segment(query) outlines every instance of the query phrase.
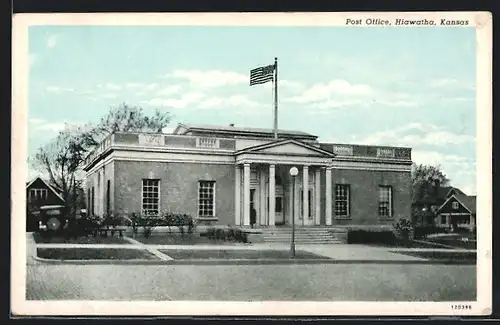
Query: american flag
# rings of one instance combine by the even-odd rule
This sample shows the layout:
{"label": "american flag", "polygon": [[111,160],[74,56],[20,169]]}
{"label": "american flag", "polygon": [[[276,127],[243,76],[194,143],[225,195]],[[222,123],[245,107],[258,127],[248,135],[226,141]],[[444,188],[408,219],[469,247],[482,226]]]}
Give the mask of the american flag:
{"label": "american flag", "polygon": [[251,70],[250,73],[250,86],[261,84],[271,81],[275,78],[273,74],[275,70],[275,65],[269,65],[267,66],[259,67]]}

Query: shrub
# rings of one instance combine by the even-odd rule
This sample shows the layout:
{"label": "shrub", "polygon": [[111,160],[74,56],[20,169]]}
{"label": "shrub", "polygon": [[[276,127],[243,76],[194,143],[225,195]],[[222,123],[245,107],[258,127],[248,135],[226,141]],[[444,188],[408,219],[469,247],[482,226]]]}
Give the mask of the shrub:
{"label": "shrub", "polygon": [[412,222],[410,220],[402,218],[397,221],[397,222],[393,224],[394,229],[399,238],[406,240],[410,239],[410,233],[412,232],[413,228]]}
{"label": "shrub", "polygon": [[101,221],[101,226],[112,227],[123,226],[127,224],[127,218],[119,213],[118,213],[111,212],[104,215]]}
{"label": "shrub", "polygon": [[161,226],[169,226],[169,231],[171,231],[171,227],[178,227],[181,234],[183,236],[185,232],[185,227],[187,227],[187,232],[190,236],[194,232],[196,227],[196,223],[195,219],[191,216],[187,214],[179,214],[168,212],[163,212],[161,218]]}
{"label": "shrub", "polygon": [[216,239],[215,236],[215,228],[213,227],[209,227],[208,229],[207,227],[207,231],[206,234],[209,239]]}
{"label": "shrub", "polygon": [[248,243],[247,242],[247,234],[240,229],[236,228],[234,230],[234,238],[236,242]]}
{"label": "shrub", "polygon": [[224,228],[218,227],[208,227],[206,231],[206,236],[212,240],[231,241],[247,243],[247,238],[246,234],[241,229],[229,226]]}
{"label": "shrub", "polygon": [[391,244],[395,243],[396,239],[394,232],[387,230],[368,230],[357,229],[353,230],[348,230],[347,235],[347,244],[365,244],[372,243],[387,244]]}
{"label": "shrub", "polygon": [[142,215],[138,213],[133,213],[131,218],[134,234],[137,234],[137,228],[142,226],[143,230],[143,234],[145,238],[149,238],[152,233],[153,229],[158,226],[162,223],[160,218],[154,215]]}

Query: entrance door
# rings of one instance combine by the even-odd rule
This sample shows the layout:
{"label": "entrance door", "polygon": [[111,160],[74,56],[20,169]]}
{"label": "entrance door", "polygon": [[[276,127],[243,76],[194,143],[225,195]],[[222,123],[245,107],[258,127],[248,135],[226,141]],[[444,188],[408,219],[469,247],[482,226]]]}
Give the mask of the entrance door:
{"label": "entrance door", "polygon": [[284,214],[283,195],[283,191],[279,192],[278,190],[275,197],[275,224],[278,225],[283,225],[285,222]]}
{"label": "entrance door", "polygon": [[[285,223],[284,201],[284,195],[283,186],[276,187],[275,198],[275,225],[284,225]],[[267,198],[267,210],[269,211],[270,206],[269,203],[269,195]]]}
{"label": "entrance door", "polygon": [[250,223],[251,225],[256,224],[256,220],[257,214],[256,216],[257,210],[256,211],[255,193],[255,189],[250,189]]}
{"label": "entrance door", "polygon": [[276,175],[275,178],[275,224],[277,225],[281,225],[285,224],[284,202],[284,190],[283,183],[282,179],[280,175]]}
{"label": "entrance door", "polygon": [[[308,192],[308,207],[305,207],[304,207],[303,202],[303,191],[301,188],[300,193],[300,199],[299,203],[300,207],[300,216],[301,220],[300,220],[303,225],[314,225],[314,215],[315,211],[314,206],[314,189],[313,189],[309,187]],[[308,217],[304,219],[305,209],[306,208],[307,208],[308,213]]]}

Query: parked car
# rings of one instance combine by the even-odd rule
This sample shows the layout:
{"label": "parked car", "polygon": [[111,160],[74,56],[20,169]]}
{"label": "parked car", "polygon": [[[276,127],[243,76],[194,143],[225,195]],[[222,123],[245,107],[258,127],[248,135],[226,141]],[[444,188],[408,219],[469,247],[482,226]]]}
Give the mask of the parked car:
{"label": "parked car", "polygon": [[43,230],[44,229],[48,231],[58,231],[64,228],[67,223],[68,224],[66,207],[62,205],[48,205],[39,207],[40,212],[38,216],[39,218],[39,229]]}

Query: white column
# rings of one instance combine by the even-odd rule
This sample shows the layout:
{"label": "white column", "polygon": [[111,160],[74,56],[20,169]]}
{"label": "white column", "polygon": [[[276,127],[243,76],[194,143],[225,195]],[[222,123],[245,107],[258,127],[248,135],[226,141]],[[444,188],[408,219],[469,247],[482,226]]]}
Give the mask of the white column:
{"label": "white column", "polygon": [[315,225],[320,225],[320,217],[321,213],[320,209],[320,197],[321,199],[320,192],[321,187],[320,184],[320,170],[318,167],[315,172]]}
{"label": "white column", "polygon": [[243,208],[244,208],[243,215],[243,224],[246,225],[250,225],[250,164],[244,164],[244,187]]}
{"label": "white column", "polygon": [[236,165],[235,168],[235,225],[240,225],[241,217],[241,192],[240,194],[241,188],[241,169],[239,165]]}
{"label": "white column", "polygon": [[265,184],[266,174],[264,169],[261,169],[260,172],[260,188],[259,186],[260,192],[260,225],[265,225],[267,224],[266,213],[266,201],[265,188]]}
{"label": "white column", "polygon": [[331,168],[327,167],[326,170],[326,181],[325,179],[326,185],[326,196],[325,217],[326,225],[332,225],[332,181]]}
{"label": "white column", "polygon": [[307,223],[309,218],[309,213],[308,209],[309,203],[308,191],[309,179],[309,175],[308,166],[303,166],[303,187],[302,185],[303,193],[303,199],[302,197],[303,203],[302,202],[303,210],[303,219],[304,223]]}
{"label": "white column", "polygon": [[274,227],[275,223],[275,166],[276,165],[273,164],[269,165],[269,225]]}

